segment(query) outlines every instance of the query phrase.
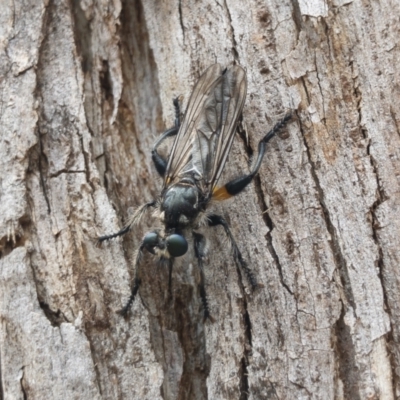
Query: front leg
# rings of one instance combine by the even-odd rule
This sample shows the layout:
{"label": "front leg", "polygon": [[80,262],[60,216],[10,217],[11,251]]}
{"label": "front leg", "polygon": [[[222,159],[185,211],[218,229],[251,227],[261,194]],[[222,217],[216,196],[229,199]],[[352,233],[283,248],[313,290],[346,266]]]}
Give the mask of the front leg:
{"label": "front leg", "polygon": [[134,283],[131,289],[131,294],[128,300],[123,308],[119,311],[118,312],[121,316],[126,317],[138,292],[141,282],[141,280],[139,276],[139,265],[142,257],[143,251],[145,247],[144,240],[143,240],[138,250],[136,255],[135,266],[135,274]]}
{"label": "front leg", "polygon": [[155,207],[156,205],[156,201],[152,201],[145,204],[139,207],[128,221],[128,222],[121,230],[116,233],[102,236],[97,239],[97,243],[100,244],[104,241],[112,239],[116,237],[121,236],[125,234],[130,231],[130,229],[138,223],[141,219],[146,211],[151,207]]}
{"label": "front leg", "polygon": [[131,294],[127,302],[123,308],[118,313],[124,317],[126,317],[131,306],[138,292],[141,282],[139,272],[139,268],[140,264],[143,254],[143,250],[146,250],[152,254],[156,254],[155,248],[159,247],[160,241],[160,237],[157,231],[148,232],[143,239],[140,245],[135,258],[135,275],[134,282],[131,289]]}
{"label": "front leg", "polygon": [[175,110],[175,120],[174,127],[167,130],[161,135],[153,146],[152,151],[152,159],[156,169],[160,176],[163,177],[167,168],[168,160],[165,159],[159,154],[157,150],[160,144],[166,139],[170,137],[174,136],[179,132],[180,124],[180,111],[179,98],[174,98],[173,102]]}

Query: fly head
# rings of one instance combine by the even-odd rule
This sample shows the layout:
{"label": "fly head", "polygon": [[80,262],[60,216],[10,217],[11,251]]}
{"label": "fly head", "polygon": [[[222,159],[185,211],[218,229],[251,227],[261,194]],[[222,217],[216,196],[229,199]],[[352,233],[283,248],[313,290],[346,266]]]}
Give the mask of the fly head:
{"label": "fly head", "polygon": [[188,247],[188,242],[182,234],[175,232],[167,235],[164,239],[157,231],[146,233],[141,246],[154,255],[158,255],[163,258],[178,257],[182,256],[187,253]]}

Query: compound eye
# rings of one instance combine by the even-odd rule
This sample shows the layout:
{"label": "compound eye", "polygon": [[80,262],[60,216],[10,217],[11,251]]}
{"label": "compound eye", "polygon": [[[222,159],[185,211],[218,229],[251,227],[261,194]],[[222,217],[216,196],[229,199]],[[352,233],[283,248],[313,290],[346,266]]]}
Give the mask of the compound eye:
{"label": "compound eye", "polygon": [[154,253],[150,250],[157,246],[158,242],[158,234],[154,232],[150,232],[146,234],[143,240],[143,244],[145,248],[154,254]]}
{"label": "compound eye", "polygon": [[172,234],[166,239],[167,249],[169,253],[172,257],[178,257],[182,256],[187,252],[188,248],[188,244],[186,240],[182,235],[176,234]]}

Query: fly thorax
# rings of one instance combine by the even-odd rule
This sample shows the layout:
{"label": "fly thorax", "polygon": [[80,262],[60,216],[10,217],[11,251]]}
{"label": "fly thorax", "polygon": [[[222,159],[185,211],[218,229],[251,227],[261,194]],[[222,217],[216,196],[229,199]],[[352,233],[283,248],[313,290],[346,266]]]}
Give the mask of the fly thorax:
{"label": "fly thorax", "polygon": [[168,226],[173,227],[186,226],[192,223],[196,218],[199,213],[198,204],[198,190],[196,186],[182,183],[183,184],[177,184],[169,188],[164,194],[161,205],[161,212],[164,218],[164,223]]}

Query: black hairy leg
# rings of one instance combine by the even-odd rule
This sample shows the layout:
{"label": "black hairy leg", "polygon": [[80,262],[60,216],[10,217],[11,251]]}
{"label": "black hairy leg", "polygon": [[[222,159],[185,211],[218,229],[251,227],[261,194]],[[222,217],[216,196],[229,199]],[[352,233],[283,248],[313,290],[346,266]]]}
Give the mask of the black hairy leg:
{"label": "black hairy leg", "polygon": [[133,287],[132,285],[131,294],[129,298],[129,299],[125,305],[118,313],[124,317],[126,317],[134,301],[140,286],[141,282],[140,278],[136,277],[135,276]]}
{"label": "black hairy leg", "polygon": [[151,201],[141,206],[137,209],[129,220],[127,224],[119,231],[113,234],[101,236],[97,239],[97,243],[100,244],[104,241],[112,239],[116,237],[121,236],[125,234],[130,231],[132,227],[138,223],[143,216],[146,211],[151,207],[155,207],[156,205],[156,201]]}
{"label": "black hairy leg", "polygon": [[126,317],[134,301],[139,289],[141,283],[141,279],[139,277],[139,266],[143,253],[143,249],[146,248],[146,247],[143,240],[140,246],[136,255],[135,264],[135,276],[131,291],[130,297],[125,305],[118,313],[124,317]]}
{"label": "black hairy leg", "polygon": [[127,314],[136,296],[140,286],[141,282],[139,275],[139,267],[143,254],[143,250],[146,250],[152,254],[155,254],[155,247],[159,247],[160,237],[157,231],[153,231],[146,234],[140,245],[136,255],[135,262],[135,276],[133,284],[131,290],[131,294],[125,306],[119,312],[122,316],[126,317]]}
{"label": "black hairy leg", "polygon": [[253,290],[261,286],[257,281],[256,277],[243,258],[241,253],[238,247],[228,224],[226,220],[221,216],[214,214],[208,216],[208,225],[211,227],[219,226],[219,225],[223,227],[232,247],[233,253],[235,260],[245,273],[247,277],[249,282],[251,285]]}
{"label": "black hairy leg", "polygon": [[159,154],[157,150],[163,141],[167,138],[175,136],[178,133],[180,125],[180,108],[179,99],[178,97],[173,100],[175,111],[175,116],[174,127],[167,130],[161,135],[155,143],[152,149],[152,159],[156,169],[160,176],[163,177],[165,173],[167,167],[168,161]]}
{"label": "black hairy leg", "polygon": [[253,179],[257,173],[260,167],[265,154],[266,149],[266,145],[275,135],[281,129],[286,125],[291,118],[291,114],[288,114],[271,129],[259,143],[258,148],[258,153],[256,161],[254,166],[252,170],[249,174],[236,178],[230,181],[223,186],[215,190],[212,197],[217,200],[224,200],[236,195],[243,191],[247,186]]}

